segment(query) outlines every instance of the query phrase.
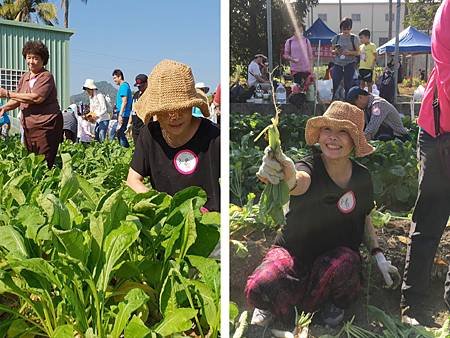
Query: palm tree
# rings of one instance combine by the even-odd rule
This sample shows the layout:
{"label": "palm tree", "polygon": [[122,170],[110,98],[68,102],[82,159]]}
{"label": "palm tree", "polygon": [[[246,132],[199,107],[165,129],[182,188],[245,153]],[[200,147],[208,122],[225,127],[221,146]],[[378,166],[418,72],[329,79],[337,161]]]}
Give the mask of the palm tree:
{"label": "palm tree", "polygon": [[[67,28],[68,28],[69,14],[69,8],[70,0],[61,0],[61,8],[63,9],[64,13],[64,27]],[[83,3],[87,4],[87,1],[89,0],[81,0]]]}
{"label": "palm tree", "polygon": [[26,22],[43,22],[48,25],[53,25],[58,23],[57,14],[57,9],[55,5],[47,2],[49,0],[5,0],[1,6],[0,4],[0,17],[11,20]]}

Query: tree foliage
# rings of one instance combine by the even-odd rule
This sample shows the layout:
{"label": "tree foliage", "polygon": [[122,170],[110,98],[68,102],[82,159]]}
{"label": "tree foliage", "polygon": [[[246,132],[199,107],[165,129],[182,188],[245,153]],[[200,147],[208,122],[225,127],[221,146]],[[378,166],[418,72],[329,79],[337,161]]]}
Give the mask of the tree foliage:
{"label": "tree foliage", "polygon": [[435,14],[437,10],[441,3],[441,1],[431,0],[417,0],[413,2],[407,2],[407,13],[404,20],[406,26],[410,25],[420,30],[424,30],[425,31],[429,30],[431,31],[434,19]]}
{"label": "tree foliage", "polygon": [[[248,64],[254,54],[259,53],[263,53],[267,55],[268,46],[267,41],[267,28],[266,1],[262,0],[230,0],[230,53],[231,65],[241,64]],[[275,65],[280,62],[280,52],[284,42],[293,33],[293,26],[287,10],[289,4],[285,4],[284,0],[272,0],[272,22],[273,56]],[[318,5],[318,0],[297,0],[291,4],[296,19],[300,25],[303,21],[306,14],[311,7]]]}
{"label": "tree foliage", "polygon": [[48,25],[53,25],[58,23],[56,6],[52,3],[48,3],[48,0],[4,0],[0,6],[0,17],[5,19],[26,22],[42,22]]}

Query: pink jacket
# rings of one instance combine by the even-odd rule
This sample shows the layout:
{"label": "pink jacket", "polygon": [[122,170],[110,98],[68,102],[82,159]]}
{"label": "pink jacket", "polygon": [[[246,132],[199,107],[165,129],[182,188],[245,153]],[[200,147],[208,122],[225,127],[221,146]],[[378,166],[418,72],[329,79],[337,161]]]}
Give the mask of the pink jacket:
{"label": "pink jacket", "polygon": [[431,50],[435,65],[430,75],[427,87],[425,91],[419,115],[418,124],[423,129],[429,134],[435,137],[435,132],[433,111],[432,104],[434,97],[434,84],[436,83],[440,107],[440,121],[441,133],[450,132],[450,33],[450,0],[443,0],[435,16],[431,40]]}

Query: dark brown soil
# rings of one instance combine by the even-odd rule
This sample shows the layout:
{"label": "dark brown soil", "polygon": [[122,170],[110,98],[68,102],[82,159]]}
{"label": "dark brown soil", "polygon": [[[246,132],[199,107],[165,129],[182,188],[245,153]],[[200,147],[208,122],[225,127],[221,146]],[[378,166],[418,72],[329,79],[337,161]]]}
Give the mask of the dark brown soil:
{"label": "dark brown soil", "polygon": [[[239,306],[240,311],[249,310],[249,318],[253,311],[246,303],[243,291],[247,278],[261,261],[265,253],[273,241],[275,233],[268,231],[253,231],[249,233],[238,233],[233,235],[232,239],[242,241],[248,250],[248,254],[244,257],[235,253],[234,246],[230,245],[230,299]],[[400,289],[390,290],[383,288],[384,282],[375,265],[372,264],[370,269],[368,264],[364,271],[365,277],[365,287],[359,298],[346,312],[346,322],[355,316],[354,324],[372,331],[375,329],[368,322],[367,305],[373,305],[396,318],[400,317],[399,303],[400,299]],[[432,285],[429,297],[423,309],[428,319],[427,326],[434,327],[441,327],[444,322],[450,315],[442,299],[444,281],[450,259],[450,229],[448,226],[441,240],[436,257],[432,277]],[[409,220],[396,220],[390,222],[386,227],[377,230],[381,247],[384,249],[386,257],[397,267],[402,276],[408,238]],[[324,334],[336,334],[340,328],[332,329],[316,325],[311,325],[309,333],[309,337],[317,337]],[[250,325],[246,335],[247,338],[258,337],[263,337],[263,332],[258,328]],[[264,335],[270,337],[268,332]]]}

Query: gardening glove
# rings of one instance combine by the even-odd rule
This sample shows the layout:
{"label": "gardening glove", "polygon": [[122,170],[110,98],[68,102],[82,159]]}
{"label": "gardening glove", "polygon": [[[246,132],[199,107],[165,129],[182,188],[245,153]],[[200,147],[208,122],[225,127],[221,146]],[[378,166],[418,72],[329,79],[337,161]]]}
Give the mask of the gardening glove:
{"label": "gardening glove", "polygon": [[[400,275],[397,268],[391,264],[391,261],[387,261],[383,253],[381,252],[377,252],[374,256],[375,259],[377,263],[379,269],[384,279],[387,286],[395,288],[397,286],[401,279]],[[393,278],[392,280],[391,273],[396,281],[396,283],[394,286]]]}
{"label": "gardening glove", "polygon": [[283,180],[284,176],[283,169],[282,165],[274,158],[274,153],[269,146],[265,148],[262,163],[256,175],[264,182],[269,182],[274,185],[279,184],[281,180]]}
{"label": "gardening glove", "polygon": [[281,165],[283,169],[284,179],[287,183],[290,191],[291,190],[292,190],[296,184],[296,171],[297,173],[293,160],[284,154],[281,149],[278,149],[274,154],[276,159]]}

